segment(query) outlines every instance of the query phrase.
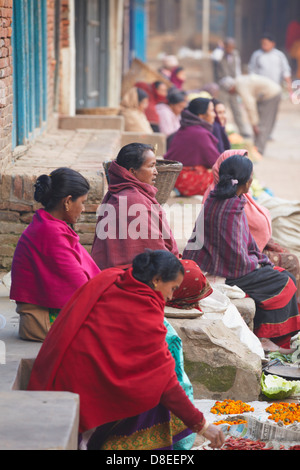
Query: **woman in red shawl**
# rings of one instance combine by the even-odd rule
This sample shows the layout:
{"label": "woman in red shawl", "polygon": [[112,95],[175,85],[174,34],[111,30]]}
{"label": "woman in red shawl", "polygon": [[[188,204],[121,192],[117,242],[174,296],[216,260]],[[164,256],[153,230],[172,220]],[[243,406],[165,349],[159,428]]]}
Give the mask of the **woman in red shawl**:
{"label": "woman in red shawl", "polygon": [[[272,221],[268,209],[258,204],[248,192],[243,196],[247,199],[247,203],[245,206],[245,211],[250,231],[257,244],[259,250],[268,256],[272,263],[286,270],[295,276],[297,288],[297,298],[299,303],[300,297],[300,270],[299,261],[297,256],[289,252],[287,248],[281,246],[272,239]],[[219,158],[212,169],[213,178],[213,182],[209,187],[206,192],[203,199],[203,205],[209,194],[219,182],[219,169],[223,161],[234,155],[248,156],[248,151],[243,149],[225,151]]]}
{"label": "woman in red shawl", "polygon": [[[178,248],[166,218],[165,211],[158,203],[155,197],[157,189],[154,185],[157,174],[156,165],[156,159],[152,146],[136,143],[125,145],[120,151],[116,160],[112,162],[109,168],[109,188],[97,213],[99,213],[91,255],[94,260],[101,270],[111,267],[129,267],[136,255],[145,251],[145,249],[166,250],[179,257]],[[192,262],[184,282],[183,288],[188,287],[198,275],[194,276],[191,270],[196,264]],[[201,288],[202,298],[210,294],[212,290],[204,276],[200,273],[203,285]],[[184,297],[180,299],[175,293],[174,301],[186,299],[183,291]]]}
{"label": "woman in red shawl", "polygon": [[55,170],[49,175],[42,175],[36,180],[34,197],[37,202],[41,203],[44,207],[36,211],[31,222],[19,239],[12,261],[10,298],[16,301],[16,311],[20,315],[19,332],[20,337],[26,340],[43,341],[58,313],[77,289],[100,271],[90,255],[79,242],[79,237],[71,227],[77,222],[83,210],[89,189],[89,183],[80,173],[68,168],[60,168]]}
{"label": "woman in red shawl", "polygon": [[134,85],[138,88],[144,90],[148,94],[149,100],[149,104],[145,111],[146,116],[154,132],[159,132],[159,116],[156,110],[156,105],[160,103],[167,103],[167,99],[168,87],[163,81],[157,81],[151,84],[143,82],[138,82]]}
{"label": "woman in red shawl", "polygon": [[[184,271],[179,260],[166,250],[141,254],[135,258],[132,268],[126,271],[116,268],[110,269],[94,278],[77,291],[64,308],[44,342],[33,367],[28,390],[69,391],[80,395],[80,449],[137,450],[172,449],[174,443],[189,429],[203,434],[215,449],[224,443],[224,436],[217,426],[207,424],[203,415],[190,401],[178,382],[175,371],[175,364],[165,341],[166,331],[163,323],[165,302],[170,299],[183,280]],[[174,414],[172,426],[170,413]]]}

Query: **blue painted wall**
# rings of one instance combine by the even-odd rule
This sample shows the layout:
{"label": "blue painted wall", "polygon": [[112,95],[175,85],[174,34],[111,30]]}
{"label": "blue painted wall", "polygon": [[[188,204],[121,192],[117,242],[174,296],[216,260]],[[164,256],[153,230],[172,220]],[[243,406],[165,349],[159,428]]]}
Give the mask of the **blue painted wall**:
{"label": "blue painted wall", "polygon": [[146,4],[146,0],[131,0],[130,3],[130,58],[132,59],[137,58],[145,62],[147,58],[147,19]]}
{"label": "blue painted wall", "polygon": [[46,0],[14,0],[13,5],[12,45],[13,51],[13,133],[12,131],[13,147],[21,145],[34,138],[35,134],[41,131],[45,123],[47,114],[47,4]]}

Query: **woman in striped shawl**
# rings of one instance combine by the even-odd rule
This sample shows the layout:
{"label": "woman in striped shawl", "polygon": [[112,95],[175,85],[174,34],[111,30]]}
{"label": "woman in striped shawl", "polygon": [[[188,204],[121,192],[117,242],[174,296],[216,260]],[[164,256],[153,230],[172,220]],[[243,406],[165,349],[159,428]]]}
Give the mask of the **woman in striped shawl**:
{"label": "woman in striped shawl", "polygon": [[[294,276],[284,269],[274,266],[266,255],[261,252],[250,232],[244,208],[248,201],[243,195],[249,191],[253,176],[253,165],[251,161],[239,155],[235,155],[222,162],[219,172],[220,179],[215,189],[211,191],[204,205],[204,213],[198,217],[204,217],[204,233],[202,237],[203,245],[195,250],[195,240],[191,239],[184,251],[183,258],[194,260],[204,272],[225,278],[228,285],[240,287],[249,297],[253,298],[256,304],[256,312],[254,320],[254,332],[260,339],[265,350],[270,351],[279,350],[284,353],[289,352],[291,336],[300,330],[300,319],[296,297],[296,288]],[[197,222],[193,237],[200,237],[195,230],[202,225]]]}

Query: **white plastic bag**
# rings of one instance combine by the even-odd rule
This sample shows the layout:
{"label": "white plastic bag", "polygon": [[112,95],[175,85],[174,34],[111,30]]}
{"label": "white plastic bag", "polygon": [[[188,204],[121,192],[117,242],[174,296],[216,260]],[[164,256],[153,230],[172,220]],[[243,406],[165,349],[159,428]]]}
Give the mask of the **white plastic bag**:
{"label": "white plastic bag", "polygon": [[221,292],[220,291],[217,286],[213,286],[213,293],[209,296],[199,302],[201,308],[204,314],[203,317],[212,320],[221,319],[225,325],[237,335],[242,343],[246,345],[253,353],[255,353],[263,359],[265,357],[263,349],[259,340],[249,328],[240,314],[235,305],[232,304],[228,296]]}

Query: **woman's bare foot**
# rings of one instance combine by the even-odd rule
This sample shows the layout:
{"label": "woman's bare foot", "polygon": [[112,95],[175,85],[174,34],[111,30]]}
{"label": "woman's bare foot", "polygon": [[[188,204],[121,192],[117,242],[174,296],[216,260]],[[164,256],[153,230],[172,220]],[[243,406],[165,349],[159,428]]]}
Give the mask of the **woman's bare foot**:
{"label": "woman's bare foot", "polygon": [[279,352],[282,354],[289,354],[295,351],[293,350],[295,349],[291,349],[281,348],[281,347],[277,345],[269,339],[267,338],[260,338],[260,341],[263,348],[265,352]]}

